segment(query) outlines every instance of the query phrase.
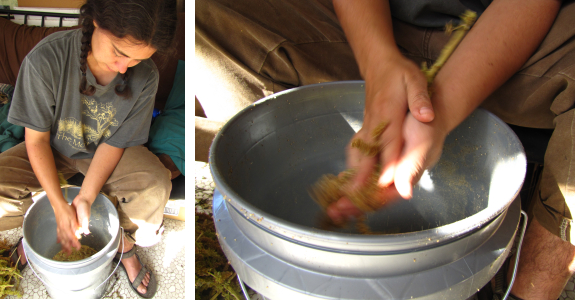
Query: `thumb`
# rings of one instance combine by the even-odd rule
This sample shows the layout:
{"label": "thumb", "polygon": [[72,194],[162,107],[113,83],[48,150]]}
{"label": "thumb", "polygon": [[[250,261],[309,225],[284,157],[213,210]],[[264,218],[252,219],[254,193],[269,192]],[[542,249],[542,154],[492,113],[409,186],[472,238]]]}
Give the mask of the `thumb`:
{"label": "thumb", "polygon": [[85,217],[82,221],[81,219],[81,225],[84,234],[88,234],[90,233],[89,228],[89,217]]}
{"label": "thumb", "polygon": [[430,98],[428,90],[427,83],[424,76],[416,76],[410,81],[407,86],[407,92],[408,106],[411,113],[415,118],[417,120],[421,122],[431,122],[435,116],[432,104]]}
{"label": "thumb", "polygon": [[78,219],[81,230],[81,232],[85,234],[90,234],[89,227],[90,211],[85,209],[86,208],[80,208],[82,209],[78,209]]}
{"label": "thumb", "polygon": [[425,161],[424,157],[423,157],[414,151],[408,155],[403,158],[399,163],[396,169],[394,178],[395,186],[399,194],[405,199],[410,199],[413,195],[413,186],[419,179],[422,175],[425,169],[424,167]]}

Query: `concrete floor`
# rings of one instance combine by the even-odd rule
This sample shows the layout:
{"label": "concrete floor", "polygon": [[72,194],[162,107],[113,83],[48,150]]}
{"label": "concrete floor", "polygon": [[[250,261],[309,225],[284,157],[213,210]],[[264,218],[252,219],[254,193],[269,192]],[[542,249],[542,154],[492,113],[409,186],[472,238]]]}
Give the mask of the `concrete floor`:
{"label": "concrete floor", "polygon": [[[185,271],[186,267],[185,254],[185,245],[186,237],[184,221],[174,220],[166,218],[164,223],[165,229],[161,242],[149,248],[138,248],[137,252],[143,262],[155,275],[158,282],[158,290],[154,298],[157,299],[185,299]],[[129,284],[127,274],[119,267],[111,278],[106,294],[103,298],[116,299],[139,299],[138,295],[134,293]],[[23,278],[19,289],[24,299],[45,299],[50,298],[43,284],[34,274],[30,267],[26,267],[23,272]],[[22,227],[11,230],[0,232],[0,239],[6,238],[12,244],[16,242],[22,235]],[[19,298],[10,296],[8,299],[17,299]]]}
{"label": "concrete floor", "polygon": [[[204,201],[206,200],[211,201],[213,198],[213,191],[215,187],[209,168],[208,164],[201,162],[195,162],[195,193],[196,203],[203,200]],[[568,282],[562,294],[559,298],[559,300],[575,300],[575,275]],[[210,209],[205,210],[197,206],[196,207],[196,211],[199,211],[212,214]],[[257,294],[251,297],[252,300],[261,299]]]}

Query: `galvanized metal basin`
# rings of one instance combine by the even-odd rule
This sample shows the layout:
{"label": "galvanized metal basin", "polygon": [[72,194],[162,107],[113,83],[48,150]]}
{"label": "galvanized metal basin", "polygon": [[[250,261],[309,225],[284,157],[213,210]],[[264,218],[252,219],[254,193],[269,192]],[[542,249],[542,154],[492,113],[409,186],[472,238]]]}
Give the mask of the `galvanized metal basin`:
{"label": "galvanized metal basin", "polygon": [[[427,172],[414,190],[414,197],[409,201],[402,201],[368,216],[368,224],[373,231],[388,231],[392,228],[397,234],[375,235],[361,235],[352,231],[328,231],[317,228],[317,221],[322,209],[308,196],[308,188],[322,175],[328,173],[337,174],[345,169],[345,147],[354,133],[362,127],[365,93],[363,81],[351,81],[320,84],[296,88],[267,97],[241,111],[225,125],[215,139],[210,150],[210,166],[218,191],[222,194],[234,223],[248,239],[269,254],[290,264],[316,272],[350,277],[371,278],[420,272],[453,262],[475,251],[498,229],[507,209],[519,193],[526,170],[526,161],[523,147],[513,132],[504,122],[485,110],[478,109],[448,136],[440,162]],[[414,264],[413,252],[422,258]]]}

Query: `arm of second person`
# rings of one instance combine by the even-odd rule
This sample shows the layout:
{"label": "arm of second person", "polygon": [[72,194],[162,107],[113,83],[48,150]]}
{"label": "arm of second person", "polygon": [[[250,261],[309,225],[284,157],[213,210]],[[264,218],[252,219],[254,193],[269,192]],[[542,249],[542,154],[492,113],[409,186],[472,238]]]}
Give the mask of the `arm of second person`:
{"label": "arm of second person", "polygon": [[484,12],[436,76],[433,86],[434,93],[432,99],[436,117],[432,122],[423,124],[406,119],[404,134],[405,142],[394,179],[396,188],[405,199],[412,196],[412,187],[419,179],[424,170],[433,164],[439,157],[445,136],[458,125],[492,93],[520,69],[544,39],[555,19],[562,2],[555,0],[542,1],[536,0],[506,0],[504,1],[494,1]]}
{"label": "arm of second person", "polygon": [[[559,10],[561,3],[555,0],[545,1],[506,0],[493,2],[481,16],[436,76],[433,86],[434,91],[432,99],[435,116],[433,122],[423,123],[416,120],[414,116],[408,114],[403,125],[403,134],[404,142],[394,175],[394,187],[402,197],[407,199],[412,197],[412,187],[419,179],[425,169],[430,167],[439,159],[446,135],[458,125],[493,92],[522,67],[542,41],[549,30]],[[350,207],[349,200],[343,198],[327,209],[331,219],[339,219],[359,214],[356,208]]]}
{"label": "arm of second person", "polygon": [[82,232],[86,234],[89,233],[88,225],[90,214],[90,208],[96,197],[107,180],[116,167],[124,152],[124,148],[118,148],[104,143],[98,146],[87,172],[78,195],[74,200],[72,205],[76,208]]}

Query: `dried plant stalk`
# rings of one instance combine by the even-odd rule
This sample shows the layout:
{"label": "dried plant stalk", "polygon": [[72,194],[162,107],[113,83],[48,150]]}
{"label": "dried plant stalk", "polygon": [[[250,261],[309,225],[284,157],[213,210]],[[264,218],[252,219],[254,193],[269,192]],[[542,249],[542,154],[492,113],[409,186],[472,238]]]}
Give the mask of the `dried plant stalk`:
{"label": "dried plant stalk", "polygon": [[375,140],[377,140],[383,133],[387,127],[389,123],[385,121],[382,121],[372,132],[372,138]]}
{"label": "dried plant stalk", "polygon": [[380,148],[378,144],[374,143],[375,144],[368,143],[362,140],[362,139],[357,138],[352,141],[351,146],[351,147],[359,149],[364,155],[368,156],[373,157],[380,153]]}
{"label": "dried plant stalk", "polygon": [[471,27],[474,23],[478,15],[474,11],[467,10],[461,17],[461,23],[459,26],[455,27],[449,24],[446,27],[446,33],[449,34],[453,33],[452,37],[444,47],[441,52],[439,56],[433,65],[429,69],[425,63],[422,64],[422,70],[426,77],[428,84],[428,89],[430,89],[432,83],[436,75],[443,66],[447,60],[454,51],[465,35],[465,34]]}
{"label": "dried plant stalk", "polygon": [[[21,293],[18,290],[19,284],[22,277],[20,272],[17,268],[17,263],[14,265],[11,264],[9,256],[9,252],[12,245],[9,245],[6,239],[3,239],[0,243],[0,255],[3,255],[0,258],[0,298],[4,298],[9,295],[15,296],[22,297]],[[8,254],[6,257],[4,254]]]}

